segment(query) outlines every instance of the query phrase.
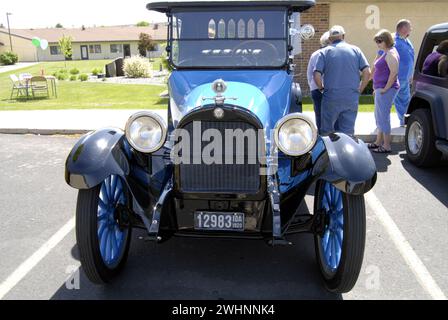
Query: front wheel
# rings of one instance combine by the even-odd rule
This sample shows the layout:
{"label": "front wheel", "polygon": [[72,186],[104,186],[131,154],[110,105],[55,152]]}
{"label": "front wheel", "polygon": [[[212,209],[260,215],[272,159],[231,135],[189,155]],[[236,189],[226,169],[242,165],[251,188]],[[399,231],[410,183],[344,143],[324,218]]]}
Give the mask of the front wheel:
{"label": "front wheel", "polygon": [[316,184],[315,203],[315,214],[322,212],[324,216],[324,228],[321,234],[315,234],[315,249],[317,262],[326,287],[330,291],[336,293],[345,293],[350,291],[356,283],[362,266],[365,245],[366,223],[366,215],[364,197],[345,194],[328,182],[321,180]]}
{"label": "front wheel", "polygon": [[87,276],[93,283],[100,284],[106,283],[113,279],[121,270],[126,262],[131,236],[131,229],[128,223],[120,221],[120,209],[129,205],[128,194],[124,181],[118,176],[112,175],[103,181],[99,186],[86,190],[80,190],[77,201],[76,224],[76,233],[77,243],[80,255],[81,265]]}
{"label": "front wheel", "polygon": [[410,161],[419,167],[429,167],[435,165],[440,161],[442,154],[436,148],[436,139],[432,122],[432,119],[430,111],[426,109],[418,109],[412,113],[407,124],[406,137],[405,136],[407,154]]}

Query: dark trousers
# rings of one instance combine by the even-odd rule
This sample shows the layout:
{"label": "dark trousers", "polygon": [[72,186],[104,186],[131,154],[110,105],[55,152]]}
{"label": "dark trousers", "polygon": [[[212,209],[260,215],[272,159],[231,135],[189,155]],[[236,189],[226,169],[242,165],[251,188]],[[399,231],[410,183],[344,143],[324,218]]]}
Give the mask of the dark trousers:
{"label": "dark trousers", "polygon": [[314,90],[311,92],[311,96],[313,101],[315,115],[316,119],[316,123],[319,133],[321,132],[321,115],[322,103],[323,95],[320,90]]}

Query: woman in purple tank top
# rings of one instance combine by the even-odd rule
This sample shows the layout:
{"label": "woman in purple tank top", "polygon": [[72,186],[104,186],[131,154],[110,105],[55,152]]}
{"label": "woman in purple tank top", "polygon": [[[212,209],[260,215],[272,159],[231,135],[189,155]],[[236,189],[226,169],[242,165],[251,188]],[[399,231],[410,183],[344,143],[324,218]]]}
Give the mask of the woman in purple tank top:
{"label": "woman in purple tank top", "polygon": [[391,153],[391,123],[390,116],[392,105],[397,95],[400,88],[400,84],[398,79],[399,61],[399,56],[398,52],[394,46],[394,39],[391,33],[386,30],[382,30],[376,35],[374,39],[380,51],[375,61],[373,73],[373,81],[375,101],[375,114],[377,129],[377,138],[375,143],[369,144],[369,148],[378,153]]}

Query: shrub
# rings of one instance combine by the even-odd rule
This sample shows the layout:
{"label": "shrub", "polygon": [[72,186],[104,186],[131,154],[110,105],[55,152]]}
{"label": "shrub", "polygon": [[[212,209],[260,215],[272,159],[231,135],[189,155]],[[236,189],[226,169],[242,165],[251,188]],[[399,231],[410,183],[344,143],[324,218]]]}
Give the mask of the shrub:
{"label": "shrub", "polygon": [[88,75],[86,74],[80,74],[79,77],[79,81],[80,79],[83,83],[84,82],[88,80]]}
{"label": "shrub", "polygon": [[98,68],[94,68],[92,71],[92,73],[95,77],[96,76],[101,73],[102,73],[102,69]]}
{"label": "shrub", "polygon": [[126,76],[126,77],[135,78],[146,78],[150,76],[151,65],[148,59],[144,58],[140,56],[133,56],[133,57],[126,59],[124,62],[123,70]]}
{"label": "shrub", "polygon": [[12,52],[5,52],[0,55],[0,63],[4,64],[5,65],[13,65],[18,62],[18,55]]}
{"label": "shrub", "polygon": [[77,75],[81,72],[76,68],[74,68],[70,70],[70,74],[73,75]]}
{"label": "shrub", "polygon": [[145,21],[141,21],[137,23],[136,26],[139,27],[147,27],[151,24],[150,23]]}
{"label": "shrub", "polygon": [[56,77],[57,77],[57,79],[61,81],[69,79],[68,78],[68,74],[65,72],[59,72]]}
{"label": "shrub", "polygon": [[76,81],[77,80],[77,76],[75,75],[71,75],[70,77],[70,81]]}

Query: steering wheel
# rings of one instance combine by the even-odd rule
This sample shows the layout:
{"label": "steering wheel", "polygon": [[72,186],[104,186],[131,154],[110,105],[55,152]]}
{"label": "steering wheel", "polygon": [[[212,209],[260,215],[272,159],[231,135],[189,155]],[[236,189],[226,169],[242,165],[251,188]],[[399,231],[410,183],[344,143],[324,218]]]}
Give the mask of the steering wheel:
{"label": "steering wheel", "polygon": [[[259,49],[263,52],[266,48],[271,54],[262,54],[263,58],[267,61],[271,61],[273,57],[278,57],[279,53],[278,49],[271,43],[264,40],[260,40],[248,40],[241,43],[234,48],[232,52],[233,56],[240,56],[244,60],[246,60],[247,65],[254,65],[259,66],[259,55],[251,54],[245,54],[237,53],[238,50],[252,50]],[[250,58],[254,59],[252,62]],[[256,48],[250,48],[251,46]]]}

